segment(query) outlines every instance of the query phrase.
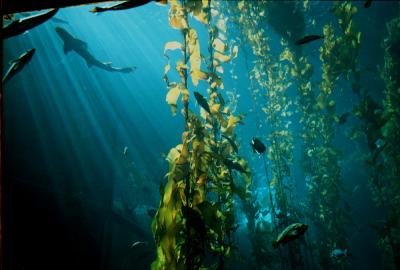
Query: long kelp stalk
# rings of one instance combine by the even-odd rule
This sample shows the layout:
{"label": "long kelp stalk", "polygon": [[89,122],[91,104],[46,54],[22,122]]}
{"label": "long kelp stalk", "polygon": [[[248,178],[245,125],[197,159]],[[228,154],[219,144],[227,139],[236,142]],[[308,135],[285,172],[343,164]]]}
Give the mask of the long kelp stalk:
{"label": "long kelp stalk", "polygon": [[[250,179],[245,161],[237,156],[230,140],[221,140],[221,134],[228,138],[234,135],[233,130],[242,117],[233,116],[224,105],[222,96],[217,89],[224,89],[222,79],[215,71],[222,71],[222,64],[230,60],[233,55],[226,55],[227,51],[210,51],[212,61],[207,71],[202,70],[203,59],[200,54],[200,42],[196,29],[189,26],[189,14],[203,24],[208,25],[212,14],[217,12],[208,1],[170,1],[169,24],[182,32],[183,42],[171,41],[165,45],[164,54],[168,60],[164,73],[164,79],[169,89],[166,99],[174,115],[178,109],[177,99],[182,96],[183,113],[185,120],[185,130],[182,135],[182,143],[171,149],[167,157],[169,164],[168,181],[161,191],[161,202],[152,224],[152,228],[157,248],[157,258],[152,265],[152,269],[206,269],[210,267],[224,268],[223,257],[232,254],[232,243],[230,235],[234,224],[233,203],[232,195],[235,193],[246,199]],[[202,81],[207,83],[210,87],[207,91],[209,98],[197,91],[193,90],[196,101],[201,107],[199,116],[189,109],[190,87],[196,89]],[[171,67],[171,57],[167,52],[177,50],[182,52],[183,60],[176,61],[175,68],[182,82],[170,82],[168,77]],[[214,34],[223,35],[222,22],[218,19],[218,27],[210,31],[209,42],[214,45]],[[217,258],[206,263],[205,257]],[[243,181],[239,182],[236,176],[242,176]]]}

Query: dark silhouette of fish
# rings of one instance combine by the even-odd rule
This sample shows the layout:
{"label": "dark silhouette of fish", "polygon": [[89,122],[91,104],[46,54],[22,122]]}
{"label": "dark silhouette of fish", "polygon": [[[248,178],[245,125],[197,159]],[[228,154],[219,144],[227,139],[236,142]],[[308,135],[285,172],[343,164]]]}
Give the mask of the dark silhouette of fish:
{"label": "dark silhouette of fish", "polygon": [[253,150],[253,152],[257,152],[259,154],[263,154],[266,150],[266,148],[264,144],[257,138],[253,138],[250,144]]}
{"label": "dark silhouette of fish", "polygon": [[[131,1],[126,1],[109,6],[103,7],[97,7],[97,6],[92,9],[91,12],[96,13],[108,11],[124,10],[138,7],[146,4],[153,1],[154,0],[129,0]],[[155,2],[166,4],[167,1],[166,0],[160,1],[162,0],[156,0]]]}
{"label": "dark silhouette of fish", "polygon": [[11,60],[11,65],[10,67],[4,76],[2,80],[2,82],[3,84],[16,74],[23,69],[23,68],[32,58],[35,52],[35,50],[34,48],[25,52],[16,59],[12,61]]}
{"label": "dark silhouette of fish", "polygon": [[211,113],[207,100],[198,92],[194,91],[194,95],[196,100],[201,107],[210,114],[211,114]]}
{"label": "dark silhouette of fish", "polygon": [[364,7],[367,8],[369,8],[371,6],[372,2],[372,0],[368,0],[364,3]]}
{"label": "dark silhouette of fish", "polygon": [[347,121],[348,116],[350,116],[350,113],[346,112],[347,113],[342,114],[339,118],[338,122],[340,125],[346,123]]}
{"label": "dark silhouette of fish", "polygon": [[133,72],[134,68],[129,67],[123,68],[115,67],[111,66],[111,63],[104,63],[96,59],[88,50],[86,42],[83,41],[74,37],[64,29],[60,27],[56,27],[55,29],[57,33],[61,38],[64,42],[64,53],[66,54],[71,51],[74,51],[86,61],[88,67],[95,66],[104,70],[112,72],[119,72],[126,73]]}
{"label": "dark silhouette of fish", "polygon": [[222,137],[224,137],[229,143],[232,147],[235,152],[238,153],[238,148],[235,142],[230,138],[228,136],[222,135]]}
{"label": "dark silhouette of fish", "polygon": [[300,39],[295,42],[296,45],[301,45],[317,40],[322,39],[325,37],[321,35],[308,35],[310,36],[306,36]]}
{"label": "dark silhouette of fish", "polygon": [[2,28],[2,38],[5,39],[21,34],[43,23],[54,16],[57,13],[58,9],[53,9],[49,11],[44,13],[43,13],[15,20],[6,26]]}

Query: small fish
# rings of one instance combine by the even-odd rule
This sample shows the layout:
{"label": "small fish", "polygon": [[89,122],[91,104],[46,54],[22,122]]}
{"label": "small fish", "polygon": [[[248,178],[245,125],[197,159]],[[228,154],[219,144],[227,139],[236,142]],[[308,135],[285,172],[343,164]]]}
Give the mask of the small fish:
{"label": "small fish", "polygon": [[127,156],[128,151],[128,147],[126,145],[123,150],[123,155],[126,156]]}
{"label": "small fish", "polygon": [[304,234],[305,233],[309,226],[306,224],[299,223],[295,223],[290,225],[281,232],[278,236],[276,240],[274,240],[272,244],[274,248],[276,248],[281,244],[285,244],[298,238]]}
{"label": "small fish", "polygon": [[137,241],[133,243],[130,247],[130,248],[134,250],[138,248],[140,246],[148,244],[146,243],[148,242]]}
{"label": "small fish", "polygon": [[340,125],[346,123],[347,119],[350,114],[351,113],[345,112],[347,113],[342,114],[339,118],[338,122]]}
{"label": "small fish", "polygon": [[228,136],[222,135],[222,137],[224,137],[230,144],[235,152],[238,153],[238,148],[234,141],[230,138]]}
{"label": "small fish", "polygon": [[325,37],[321,35],[308,35],[310,36],[306,36],[300,39],[295,42],[296,45],[301,45],[317,40],[322,39]]}
{"label": "small fish", "polygon": [[[102,7],[95,7],[89,12],[96,13],[108,11],[124,10],[138,7],[146,4],[152,2],[152,0],[131,0],[127,1],[124,1],[120,3],[115,4],[110,6]],[[159,1],[156,0],[157,3],[165,5],[167,1],[165,0],[164,1],[158,0]]]}
{"label": "small fish", "polygon": [[20,19],[15,20],[6,26],[2,28],[2,39],[6,39],[23,33],[30,29],[31,29],[43,23],[48,20],[52,17],[57,13],[58,9],[52,9],[50,11],[36,15],[31,16]]}
{"label": "small fish", "polygon": [[265,152],[266,150],[266,148],[264,144],[257,138],[253,137],[253,138],[250,144],[252,146],[253,152],[258,152],[256,153],[261,154]]}
{"label": "small fish", "polygon": [[339,259],[345,257],[347,257],[347,249],[335,249],[330,253],[330,257],[333,259]]}
{"label": "small fish", "polygon": [[201,107],[207,112],[210,114],[211,114],[211,113],[207,100],[198,92],[194,91],[194,95],[196,100]]}
{"label": "small fish", "polygon": [[152,219],[154,217],[157,211],[155,208],[150,208],[148,210],[147,208],[147,213]]}
{"label": "small fish", "polygon": [[372,0],[366,0],[366,2],[364,4],[364,8],[369,8],[371,6],[372,2]]}
{"label": "small fish", "polygon": [[31,60],[35,52],[35,50],[34,48],[25,52],[16,59],[12,61],[11,60],[11,65],[10,67],[4,76],[2,80],[2,82],[3,84],[16,74],[21,71],[26,64]]}

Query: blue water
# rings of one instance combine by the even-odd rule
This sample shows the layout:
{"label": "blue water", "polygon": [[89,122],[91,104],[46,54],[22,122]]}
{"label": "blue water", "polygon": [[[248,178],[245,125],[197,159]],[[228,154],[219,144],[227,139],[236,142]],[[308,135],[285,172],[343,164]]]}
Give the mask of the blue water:
{"label": "blue water", "polygon": [[[70,7],[61,10],[54,16],[69,22],[63,24],[50,20],[22,35],[3,41],[3,71],[7,68],[9,62],[30,48],[36,48],[36,53],[28,65],[3,86],[4,142],[6,205],[5,215],[6,243],[5,255],[10,269],[148,269],[150,263],[155,257],[147,209],[159,206],[159,187],[168,169],[165,157],[170,148],[180,143],[184,123],[179,106],[177,115],[172,117],[169,106],[165,103],[166,86],[162,78],[166,59],[163,55],[164,46],[167,41],[181,40],[181,34],[168,25],[168,8],[151,3],[134,9],[95,15],[89,12],[93,6]],[[266,182],[262,159],[254,155],[249,144],[253,136],[261,136],[271,131],[269,126],[259,126],[260,108],[255,107],[250,94],[246,67],[253,59],[249,50],[245,53],[240,50],[235,69],[238,80],[230,79],[227,66],[224,79],[225,89],[235,89],[238,96],[237,113],[245,113],[244,125],[237,128],[241,155],[250,161],[255,190],[263,194]],[[342,173],[346,188],[351,190],[359,184],[360,190],[353,197],[345,196],[352,206],[354,219],[360,227],[380,217],[380,211],[372,203],[366,183],[368,171],[361,159],[351,154],[362,147],[346,140],[345,128],[356,124],[354,117],[350,119],[337,133],[336,144],[342,151],[344,158]],[[385,23],[396,15],[395,4],[388,2],[360,12],[356,20],[362,35],[360,62],[366,66],[382,66],[383,53],[380,44],[384,36]],[[380,269],[382,264],[374,233],[368,229],[360,231],[350,226],[349,231],[353,257],[351,269]],[[91,53],[98,59],[118,67],[138,67],[134,73],[109,72],[95,67],[88,67],[85,61],[74,52],[64,53],[62,41],[55,31],[55,27],[63,27],[75,37],[86,42]],[[348,112],[359,98],[349,90],[340,92],[335,96],[338,113]],[[361,78],[374,97],[381,98],[383,85],[377,73]],[[318,43],[312,43],[304,49],[315,68],[315,84],[320,77]],[[304,177],[299,166],[293,166],[292,175],[300,199],[304,198],[306,192]],[[311,32],[330,20],[327,3],[319,5],[314,18],[319,21],[316,27],[309,26]],[[248,254],[245,232],[246,216],[239,215],[238,239],[244,254]],[[113,208],[128,212],[135,227],[130,231],[127,221],[114,221]],[[138,240],[148,242],[145,254],[134,253],[127,246]],[[205,27],[194,21],[193,26],[199,29],[200,43],[204,44],[208,38]],[[299,139],[295,137],[295,165],[300,159]],[[291,129],[295,135],[299,130],[298,117],[293,116]],[[279,43],[279,34],[271,30],[272,43]],[[199,106],[193,100],[189,107],[198,113]],[[205,83],[201,82],[198,91],[205,93]],[[296,91],[294,87],[287,92],[294,98]],[[347,83],[341,81],[339,85],[346,89]],[[207,53],[204,45],[201,53]],[[174,59],[180,56],[172,54]]]}

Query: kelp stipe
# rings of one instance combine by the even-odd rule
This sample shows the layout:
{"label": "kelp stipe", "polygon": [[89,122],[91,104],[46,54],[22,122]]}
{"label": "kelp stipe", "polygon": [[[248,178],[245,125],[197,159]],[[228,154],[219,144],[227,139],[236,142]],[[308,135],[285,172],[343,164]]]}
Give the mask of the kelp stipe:
{"label": "kelp stipe", "polygon": [[[213,5],[208,1],[170,1],[169,22],[172,27],[182,32],[183,42],[171,41],[166,44],[164,54],[169,59],[163,74],[168,87],[167,102],[171,107],[173,114],[177,111],[177,100],[182,94],[183,113],[185,120],[185,130],[182,135],[182,144],[171,149],[167,157],[169,163],[168,182],[162,190],[160,206],[152,223],[152,228],[157,248],[157,258],[152,264],[152,269],[207,269],[211,267],[222,269],[224,265],[224,256],[229,256],[232,252],[232,243],[230,235],[234,224],[233,201],[232,197],[234,193],[246,198],[250,181],[246,162],[236,155],[232,145],[226,140],[222,140],[221,134],[227,137],[232,137],[234,128],[241,118],[233,115],[224,106],[223,98],[217,89],[223,89],[222,80],[218,74],[223,70],[222,63],[230,60],[234,55],[225,55],[227,47],[222,40],[217,41],[217,38],[225,33],[224,20],[211,15],[218,7]],[[213,20],[218,20],[216,26],[208,26],[210,59],[207,72],[201,69],[200,43],[195,29],[190,27],[188,14],[207,26]],[[189,109],[189,99],[188,80],[189,76],[195,88],[202,79],[211,86],[208,90],[209,100],[199,93],[195,94],[200,106],[200,117]],[[178,61],[175,66],[182,82],[170,82],[168,78],[170,67],[170,59],[165,52],[177,49],[182,51],[183,61]],[[240,186],[233,180],[235,173],[232,164],[244,169],[242,175],[244,180]],[[210,266],[205,265],[206,254],[215,255]]]}

